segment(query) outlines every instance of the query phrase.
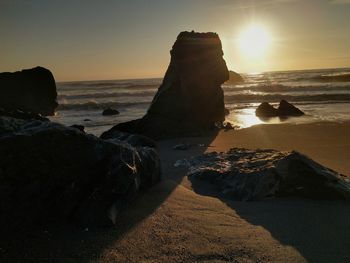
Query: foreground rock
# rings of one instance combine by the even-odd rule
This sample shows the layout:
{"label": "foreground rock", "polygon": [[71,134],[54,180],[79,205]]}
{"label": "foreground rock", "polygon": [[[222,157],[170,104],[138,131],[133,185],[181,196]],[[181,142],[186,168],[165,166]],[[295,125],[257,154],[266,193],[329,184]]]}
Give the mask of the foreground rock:
{"label": "foreground rock", "polygon": [[214,33],[181,32],[178,37],[171,51],[171,60],[163,81],[156,94],[147,113],[143,118],[114,126],[111,130],[117,130],[125,132],[142,134],[155,139],[184,136],[198,133],[200,131],[211,128],[215,123],[224,121],[225,117],[225,112],[223,92],[221,86],[229,77],[227,66],[223,58],[223,54],[221,42],[218,35]]}
{"label": "foreground rock", "polygon": [[281,117],[296,116],[300,116],[304,115],[304,112],[303,112],[299,109],[285,100],[281,100],[277,109],[273,107],[273,106],[266,102],[261,103],[257,108],[255,114],[256,112],[256,116],[265,118],[274,117]]}
{"label": "foreground rock", "polygon": [[126,132],[121,132],[117,130],[111,130],[104,132],[100,137],[100,138],[105,139],[111,139],[116,140],[130,144],[131,146],[138,147],[148,147],[155,148],[156,146],[156,142],[150,138],[147,137],[142,135],[125,133]]}
{"label": "foreground rock", "polygon": [[282,196],[298,196],[319,199],[350,199],[350,180],[334,171],[322,166],[305,156],[297,152],[283,152],[272,150],[251,150],[236,148],[232,148],[226,153],[218,153],[214,152],[206,154],[187,160],[180,160],[174,166],[185,165],[189,167],[188,176],[192,182],[196,191],[196,182],[200,181],[204,181],[218,188],[220,194],[223,197],[235,200],[261,200],[267,198]]}
{"label": "foreground rock", "polygon": [[40,114],[29,112],[25,112],[17,109],[15,110],[7,110],[3,108],[0,108],[0,116],[4,117],[10,117],[18,119],[29,120],[34,120],[49,121],[49,119],[44,117]]}
{"label": "foreground rock", "polygon": [[59,124],[50,122],[19,120],[3,116],[0,120],[0,196],[1,224],[7,224],[46,223],[51,220],[66,221],[72,221],[84,226],[94,226],[115,223],[119,212],[128,202],[132,200],[139,190],[151,186],[160,180],[160,163],[157,152],[153,148],[145,147],[135,148],[128,144],[115,140],[103,140],[91,135],[87,135],[75,128],[69,128]]}
{"label": "foreground rock", "polygon": [[83,125],[79,125],[75,124],[68,127],[73,128],[80,130],[79,131],[86,133],[85,132],[85,127]]}
{"label": "foreground rock", "polygon": [[47,69],[40,67],[35,67],[37,68],[27,69],[13,73],[5,72],[0,74],[0,107],[1,107],[7,110],[20,110],[24,112],[30,112],[34,114],[50,115],[54,115],[55,109],[58,106],[57,101],[57,96],[55,80],[51,72]]}

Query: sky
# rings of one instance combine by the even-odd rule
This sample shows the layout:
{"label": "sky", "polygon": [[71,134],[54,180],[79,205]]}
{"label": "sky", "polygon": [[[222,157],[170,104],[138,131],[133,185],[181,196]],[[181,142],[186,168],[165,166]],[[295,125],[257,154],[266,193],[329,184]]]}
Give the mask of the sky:
{"label": "sky", "polygon": [[[342,67],[350,67],[350,0],[175,0],[117,0],[85,1],[65,0],[56,1],[46,0],[0,0],[0,71],[14,71],[39,65],[51,69],[57,81],[162,77],[169,63],[171,47],[180,31],[193,30],[203,32],[213,31],[219,34],[223,45],[224,57],[229,69],[243,73],[270,71]],[[270,45],[257,57],[251,57],[242,51],[239,44],[240,38],[251,25],[257,25],[267,32]]]}

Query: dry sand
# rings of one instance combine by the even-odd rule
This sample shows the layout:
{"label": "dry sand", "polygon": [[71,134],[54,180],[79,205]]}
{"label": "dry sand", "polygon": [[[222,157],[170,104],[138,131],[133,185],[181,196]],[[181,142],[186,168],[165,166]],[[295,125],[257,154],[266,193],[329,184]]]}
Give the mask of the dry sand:
{"label": "dry sand", "polygon": [[[27,239],[16,240],[1,250],[6,250],[1,261],[6,262],[40,261],[63,262],[316,262],[350,262],[350,204],[338,201],[317,201],[293,198],[255,202],[235,202],[211,197],[209,191],[203,191],[204,195],[193,192],[190,182],[185,178],[185,168],[176,168],[172,165],[177,160],[210,151],[226,150],[231,147],[264,148],[272,148],[284,150],[298,150],[321,163],[350,176],[350,123],[337,124],[333,123],[318,123],[316,124],[303,124],[263,125],[236,131],[222,131],[218,134],[212,134],[206,137],[176,139],[160,142],[159,147],[163,167],[163,182],[141,195],[137,199],[121,217],[117,226],[111,229],[85,231],[72,229],[50,229],[45,232],[26,234]],[[171,148],[176,144],[181,142],[207,145],[205,147],[195,146],[186,151],[176,151]]]}
{"label": "dry sand", "polygon": [[343,174],[350,176],[350,122],[340,124],[328,122],[318,122],[320,123],[305,124],[259,125],[246,129],[225,132],[223,130],[213,141],[209,150],[224,151],[231,147],[256,148],[268,148],[280,150],[296,150],[307,155],[316,161]]}

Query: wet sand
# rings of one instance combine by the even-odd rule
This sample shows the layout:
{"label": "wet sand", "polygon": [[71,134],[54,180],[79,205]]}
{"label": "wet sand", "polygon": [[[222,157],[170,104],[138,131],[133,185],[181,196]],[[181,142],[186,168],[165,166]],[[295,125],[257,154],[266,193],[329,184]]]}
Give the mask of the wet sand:
{"label": "wet sand", "polygon": [[[283,150],[296,150],[331,168],[344,174],[350,175],[350,123],[337,124],[333,123],[318,123],[314,124],[301,124],[263,125],[235,131],[222,131],[203,137],[174,139],[160,142],[158,146],[162,162],[163,181],[138,197],[123,214],[115,227],[99,230],[87,229],[81,230],[64,226],[38,230],[32,230],[25,234],[21,233],[11,238],[11,243],[6,245],[0,244],[0,262],[46,261],[55,262],[316,262],[350,262],[350,230],[348,226],[350,221],[350,204],[342,201],[321,201],[293,198],[278,199],[255,202],[240,202],[220,199],[205,191],[200,194],[194,191],[186,177],[186,168],[174,168],[174,161],[207,152],[227,150],[231,147],[262,148],[271,148]],[[185,151],[173,150],[172,147],[179,143],[198,144]]]}

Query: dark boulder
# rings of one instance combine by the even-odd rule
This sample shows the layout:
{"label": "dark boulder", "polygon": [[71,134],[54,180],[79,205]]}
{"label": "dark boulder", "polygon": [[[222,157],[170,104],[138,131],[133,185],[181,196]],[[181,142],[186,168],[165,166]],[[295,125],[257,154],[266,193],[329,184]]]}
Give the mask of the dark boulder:
{"label": "dark boulder", "polygon": [[153,148],[145,147],[134,148],[129,144],[123,142],[110,140],[106,141],[92,135],[88,135],[75,128],[70,128],[56,123],[50,122],[20,120],[7,117],[0,117],[0,182],[0,209],[1,213],[0,224],[5,225],[12,224],[23,225],[35,223],[46,223],[52,220],[62,222],[70,221],[75,222],[82,226],[93,226],[109,224],[115,222],[120,209],[130,202],[139,190],[151,186],[160,180],[160,161],[157,153]]}
{"label": "dark boulder", "polygon": [[194,146],[193,144],[186,143],[183,143],[175,145],[171,148],[174,150],[187,150]]}
{"label": "dark boulder", "polygon": [[244,82],[244,81],[243,77],[239,74],[235,72],[230,70],[229,73],[229,80],[225,83],[229,84],[233,84],[240,83]]}
{"label": "dark boulder", "polygon": [[273,150],[251,150],[239,148],[232,148],[227,153],[219,152],[221,153],[214,152],[205,154],[185,160],[179,160],[174,166],[189,166],[188,177],[192,181],[194,190],[200,190],[200,186],[199,182],[203,181],[213,185],[215,189],[218,189],[218,195],[226,199],[241,200],[247,201],[252,200],[261,200],[267,198],[275,197],[294,196],[328,200],[339,199],[350,200],[350,179],[317,163],[309,158],[297,152],[284,152]]}
{"label": "dark boulder", "polygon": [[24,112],[30,112],[35,114],[50,115],[54,115],[55,110],[58,105],[57,102],[57,96],[55,80],[51,72],[47,69],[40,67],[35,67],[37,68],[27,69],[13,73],[5,72],[0,74],[0,107],[1,107],[7,110],[20,110]]}
{"label": "dark boulder", "polygon": [[[14,118],[6,116],[2,116],[4,117],[0,117],[0,137],[7,134],[16,132],[17,131],[24,125],[29,122],[27,120]],[[1,176],[1,172],[0,170],[0,174]]]}
{"label": "dark boulder", "polygon": [[12,117],[12,118],[28,120],[34,119],[44,121],[49,121],[49,119],[44,117],[40,114],[29,112],[25,112],[21,110],[15,109],[17,110],[8,110],[1,108],[0,109],[0,116]]}
{"label": "dark boulder", "polygon": [[262,118],[279,117],[300,116],[305,114],[299,109],[285,100],[281,100],[277,109],[273,107],[273,106],[266,102],[261,103],[257,108],[255,112],[257,116]]}
{"label": "dark boulder", "polygon": [[99,137],[106,140],[107,139],[112,139],[117,140],[128,143],[132,146],[137,147],[148,147],[155,148],[156,146],[156,142],[152,139],[143,135],[135,134],[131,134],[123,132],[116,130],[110,130],[105,132]]}
{"label": "dark boulder", "polygon": [[224,125],[224,129],[227,130],[233,130],[236,128],[229,122],[228,122]]}
{"label": "dark boulder", "polygon": [[229,77],[227,66],[223,58],[222,46],[219,37],[216,33],[198,33],[193,32],[181,32],[173,46],[171,52],[171,60],[163,81],[150,106],[147,113],[143,118],[114,126],[111,130],[119,130],[125,132],[141,134],[156,139],[191,135],[210,128],[214,123],[224,121],[225,117],[225,112],[223,91],[221,86]]}
{"label": "dark boulder", "polygon": [[118,115],[119,113],[119,111],[115,109],[109,108],[105,109],[104,109],[102,113],[102,115],[107,116],[114,115]]}
{"label": "dark boulder", "polygon": [[276,110],[273,106],[266,102],[262,102],[257,108],[255,114],[256,112],[256,116],[265,118],[268,117],[274,117],[278,116],[277,108]]}
{"label": "dark boulder", "polygon": [[285,100],[281,100],[279,106],[277,110],[279,116],[299,116],[304,115],[304,112],[303,112],[299,109],[293,105],[289,103]]}

